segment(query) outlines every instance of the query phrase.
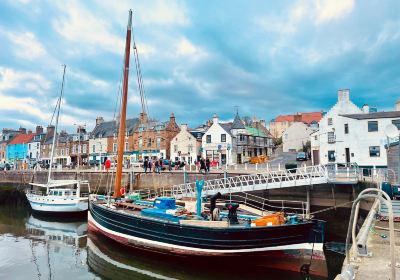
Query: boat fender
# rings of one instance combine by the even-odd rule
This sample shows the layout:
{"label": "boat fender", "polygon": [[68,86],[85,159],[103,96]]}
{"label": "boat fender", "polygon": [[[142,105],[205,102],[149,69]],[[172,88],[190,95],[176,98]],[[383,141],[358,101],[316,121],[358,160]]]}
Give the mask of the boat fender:
{"label": "boat fender", "polygon": [[220,221],[220,210],[219,208],[215,208],[212,213],[211,220],[214,221]]}
{"label": "boat fender", "polygon": [[121,195],[125,195],[126,192],[124,187],[120,189],[120,193]]}

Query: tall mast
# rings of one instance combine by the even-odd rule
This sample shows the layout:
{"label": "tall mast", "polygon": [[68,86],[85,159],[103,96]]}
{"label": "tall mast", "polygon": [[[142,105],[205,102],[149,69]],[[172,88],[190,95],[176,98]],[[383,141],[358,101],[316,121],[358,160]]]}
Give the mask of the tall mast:
{"label": "tall mast", "polygon": [[58,123],[59,119],[60,109],[62,98],[64,91],[64,84],[65,78],[66,66],[64,63],[63,68],[63,76],[62,81],[61,92],[57,102],[56,107],[57,112],[55,126],[53,137],[51,153],[49,170],[48,177],[48,183],[50,182],[51,178],[51,173],[52,169],[53,161],[55,146],[55,142],[57,134]]}
{"label": "tall mast", "polygon": [[128,91],[129,68],[130,52],[131,35],[132,21],[132,10],[130,10],[129,13],[128,23],[126,37],[125,56],[124,71],[123,86],[123,90],[121,108],[120,116],[119,121],[118,146],[117,166],[115,182],[114,193],[114,197],[118,198],[122,195],[120,193],[122,173],[123,160],[125,133],[127,99]]}

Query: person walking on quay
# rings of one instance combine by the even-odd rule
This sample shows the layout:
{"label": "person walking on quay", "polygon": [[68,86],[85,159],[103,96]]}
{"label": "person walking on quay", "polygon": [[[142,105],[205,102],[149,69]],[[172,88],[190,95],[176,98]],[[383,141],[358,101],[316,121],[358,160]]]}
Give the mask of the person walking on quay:
{"label": "person walking on quay", "polygon": [[146,160],[145,158],[143,165],[145,174],[146,172],[147,174],[148,163],[149,163],[147,158]]}
{"label": "person walking on quay", "polygon": [[206,164],[203,158],[201,158],[200,161],[200,172],[203,173],[203,172],[206,173]]}
{"label": "person walking on quay", "polygon": [[209,173],[210,171],[210,161],[207,157],[206,162],[206,172]]}
{"label": "person walking on quay", "polygon": [[155,173],[160,173],[159,170],[160,166],[159,168],[159,161],[157,160],[156,159],[154,164],[155,166]]}
{"label": "person walking on quay", "polygon": [[153,170],[152,171],[153,165],[152,161],[153,160],[149,159],[148,166],[150,174]]}
{"label": "person walking on quay", "polygon": [[159,167],[160,171],[163,171],[163,158],[160,158],[159,161]]}

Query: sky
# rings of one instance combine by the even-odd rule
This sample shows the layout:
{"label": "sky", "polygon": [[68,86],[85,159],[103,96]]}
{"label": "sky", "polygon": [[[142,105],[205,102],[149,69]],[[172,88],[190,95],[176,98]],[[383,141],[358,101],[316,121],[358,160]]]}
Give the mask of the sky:
{"label": "sky", "polygon": [[[107,121],[113,118],[120,88],[128,10],[133,9],[133,32],[138,49],[144,86],[150,117],[164,121],[174,112],[178,123],[186,123],[193,127],[203,123],[215,113],[223,120],[233,119],[237,106],[241,116],[249,116],[268,121],[281,114],[327,110],[336,103],[338,88],[350,88],[350,99],[360,107],[365,103],[386,111],[393,110],[394,104],[400,97],[400,1],[313,0],[269,1],[178,1],[172,0],[120,1],[90,0],[85,1],[15,0],[0,1],[0,127],[16,128],[23,126],[33,130],[36,125],[48,126],[61,86],[63,64],[67,64],[65,90],[62,106],[60,127],[72,132],[76,124],[85,124],[89,130],[93,128],[96,116],[103,116]],[[129,82],[128,117],[138,117],[140,110],[140,100],[132,56]]]}

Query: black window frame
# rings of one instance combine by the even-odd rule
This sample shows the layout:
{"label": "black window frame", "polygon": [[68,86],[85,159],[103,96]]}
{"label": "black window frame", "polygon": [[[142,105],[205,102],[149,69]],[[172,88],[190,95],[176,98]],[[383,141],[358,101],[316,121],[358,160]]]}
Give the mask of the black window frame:
{"label": "black window frame", "polygon": [[[380,157],[381,155],[380,150],[380,146],[369,146],[369,156],[372,157]],[[373,149],[376,148],[378,149]]]}
{"label": "black window frame", "polygon": [[392,124],[395,125],[398,129],[399,131],[400,129],[400,119],[394,119],[396,120],[392,120]]}
{"label": "black window frame", "polygon": [[[368,121],[368,132],[377,132],[379,129],[379,125],[378,121]],[[371,125],[375,125],[373,126]],[[375,126],[376,125],[376,128]]]}
{"label": "black window frame", "polygon": [[211,135],[206,135],[206,143],[211,143],[212,139],[211,140]]}
{"label": "black window frame", "polygon": [[221,142],[224,143],[226,142],[226,134],[221,134]]}
{"label": "black window frame", "polygon": [[[328,155],[328,162],[335,162],[336,160],[336,154],[334,150],[328,150],[327,157]],[[332,154],[334,156],[329,156]]]}
{"label": "black window frame", "polygon": [[349,134],[349,126],[347,122],[345,125],[344,123],[344,132],[345,134]]}

